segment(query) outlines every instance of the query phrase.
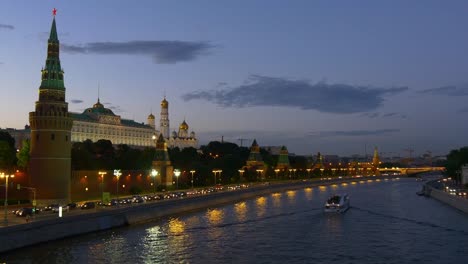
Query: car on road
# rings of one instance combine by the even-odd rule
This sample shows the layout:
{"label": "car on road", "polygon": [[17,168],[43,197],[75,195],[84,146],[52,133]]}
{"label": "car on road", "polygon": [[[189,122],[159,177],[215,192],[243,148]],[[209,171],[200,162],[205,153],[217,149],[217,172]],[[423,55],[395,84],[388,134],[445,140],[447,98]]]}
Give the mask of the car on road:
{"label": "car on road", "polygon": [[58,204],[51,204],[49,205],[45,207],[44,207],[43,211],[53,211],[51,210],[55,207],[57,207],[60,205]]}
{"label": "car on road", "polygon": [[85,203],[81,205],[81,209],[92,209],[96,207],[96,203],[94,202],[85,202]]}
{"label": "car on road", "polygon": [[57,213],[59,212],[61,206],[62,209],[62,212],[66,212],[69,211],[69,206],[67,205],[56,205],[56,206],[52,208],[52,212]]}
{"label": "car on road", "polygon": [[17,216],[24,217],[29,216],[27,215],[32,216],[34,213],[35,209],[33,208],[21,208],[23,209],[19,209],[16,214]]}

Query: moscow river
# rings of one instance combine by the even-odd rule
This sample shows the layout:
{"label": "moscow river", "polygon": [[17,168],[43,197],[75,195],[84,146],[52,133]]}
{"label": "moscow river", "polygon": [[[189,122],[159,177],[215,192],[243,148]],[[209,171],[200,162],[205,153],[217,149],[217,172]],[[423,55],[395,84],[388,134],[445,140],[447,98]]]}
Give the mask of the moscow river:
{"label": "moscow river", "polygon": [[[422,183],[411,177],[384,181],[358,181],[353,183],[309,188],[281,193],[276,193],[237,203],[140,225],[100,232],[26,248],[0,256],[0,262],[13,263],[341,263],[468,263],[468,216],[431,198],[417,196],[415,192],[421,189]],[[332,193],[345,193],[350,195],[352,208],[340,215],[323,214],[323,204]]]}

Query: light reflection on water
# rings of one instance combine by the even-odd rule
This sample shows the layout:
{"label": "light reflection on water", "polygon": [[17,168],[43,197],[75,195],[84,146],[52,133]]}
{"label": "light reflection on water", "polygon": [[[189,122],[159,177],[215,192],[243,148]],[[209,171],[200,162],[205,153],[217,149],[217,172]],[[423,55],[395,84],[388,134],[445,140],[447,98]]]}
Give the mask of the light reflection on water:
{"label": "light reflection on water", "polygon": [[[5,256],[8,263],[22,262],[65,263],[258,263],[439,263],[442,258],[445,263],[464,263],[468,258],[465,246],[468,242],[468,225],[459,224],[468,222],[467,216],[432,199],[416,196],[415,192],[422,187],[411,178],[392,181],[371,182],[363,181],[327,187],[323,186],[272,194],[175,218],[168,218],[157,222],[73,238],[12,252]],[[326,199],[334,192],[346,192],[350,195],[352,208],[344,214],[332,215],[322,213],[322,207]]]}
{"label": "light reflection on water", "polygon": [[257,217],[261,218],[262,217],[265,215],[266,211],[266,204],[267,200],[266,198],[262,196],[263,197],[258,197],[256,200],[256,208],[255,208],[257,213]]}

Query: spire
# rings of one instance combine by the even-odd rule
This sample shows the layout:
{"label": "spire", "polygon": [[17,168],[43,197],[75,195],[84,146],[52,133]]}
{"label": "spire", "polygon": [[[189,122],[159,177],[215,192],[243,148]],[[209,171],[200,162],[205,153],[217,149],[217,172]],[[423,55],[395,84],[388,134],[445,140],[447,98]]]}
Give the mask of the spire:
{"label": "spire", "polygon": [[48,39],[47,57],[46,61],[45,66],[42,70],[42,74],[41,83],[40,89],[46,89],[65,90],[64,81],[63,70],[61,67],[59,56],[59,43],[55,19],[56,9],[53,10],[54,17],[52,23],[49,40]]}
{"label": "spire", "polygon": [[54,16],[52,24],[49,38],[48,42],[54,42],[59,43],[56,27],[55,16]]}
{"label": "spire", "polygon": [[255,138],[252,144],[252,147],[257,146],[258,146],[256,139]]}
{"label": "spire", "polygon": [[378,153],[378,148],[376,147],[375,146],[373,158],[372,164],[373,162],[373,166],[378,167],[380,163],[380,159]]}

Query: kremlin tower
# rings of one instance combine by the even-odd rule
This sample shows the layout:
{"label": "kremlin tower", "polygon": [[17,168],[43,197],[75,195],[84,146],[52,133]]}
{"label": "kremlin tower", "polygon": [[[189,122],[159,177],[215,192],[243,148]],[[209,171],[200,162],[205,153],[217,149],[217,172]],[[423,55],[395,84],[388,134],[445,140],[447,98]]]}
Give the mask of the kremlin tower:
{"label": "kremlin tower", "polygon": [[169,130],[169,119],[168,106],[168,102],[165,97],[164,98],[161,102],[160,124],[160,131],[163,136],[163,138],[168,138],[170,137]]}
{"label": "kremlin tower", "polygon": [[30,172],[30,182],[32,187],[36,188],[36,196],[38,205],[43,205],[53,203],[66,203],[70,201],[71,156],[71,132],[73,121],[68,112],[68,104],[65,99],[64,73],[61,67],[59,56],[59,49],[60,45],[57,34],[55,16],[56,10],[54,9],[53,14],[54,16],[48,41],[47,56],[44,69],[42,69],[41,84],[39,88],[39,98],[35,105],[35,111],[29,113],[29,118],[31,129]]}

